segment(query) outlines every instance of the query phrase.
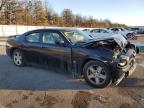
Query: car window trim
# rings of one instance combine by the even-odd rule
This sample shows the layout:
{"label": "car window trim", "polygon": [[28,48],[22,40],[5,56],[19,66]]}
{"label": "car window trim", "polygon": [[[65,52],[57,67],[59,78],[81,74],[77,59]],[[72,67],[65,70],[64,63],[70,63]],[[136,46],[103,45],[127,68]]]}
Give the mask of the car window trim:
{"label": "car window trim", "polygon": [[[25,35],[25,41],[27,43],[39,44],[42,43],[42,31],[35,31],[31,32]],[[26,38],[28,35],[33,34],[34,33],[39,33],[39,38],[40,36],[39,41],[40,42],[29,42]]]}
{"label": "car window trim", "polygon": [[61,33],[57,31],[48,30],[44,30],[43,29],[41,38],[41,42],[43,45],[47,45],[60,46],[56,44],[46,43],[44,43],[43,40],[44,34],[43,36],[44,32],[56,33],[62,38],[64,42],[66,42],[64,37]]}

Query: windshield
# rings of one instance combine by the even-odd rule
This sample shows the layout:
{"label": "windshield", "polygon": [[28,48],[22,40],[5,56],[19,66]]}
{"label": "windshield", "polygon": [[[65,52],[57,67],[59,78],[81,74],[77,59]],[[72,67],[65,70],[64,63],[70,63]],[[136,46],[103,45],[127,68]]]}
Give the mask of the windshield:
{"label": "windshield", "polygon": [[83,43],[88,42],[88,41],[94,39],[92,38],[88,35],[81,31],[77,30],[73,30],[71,31],[65,31],[63,32],[67,39],[74,45],[79,43]]}

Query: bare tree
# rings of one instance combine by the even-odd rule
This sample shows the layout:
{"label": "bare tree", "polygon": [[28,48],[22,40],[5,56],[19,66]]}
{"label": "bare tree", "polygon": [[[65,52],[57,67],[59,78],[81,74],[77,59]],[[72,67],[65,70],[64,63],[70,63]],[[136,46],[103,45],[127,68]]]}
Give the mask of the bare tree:
{"label": "bare tree", "polygon": [[4,6],[6,2],[6,0],[1,0],[0,3],[0,12]]}
{"label": "bare tree", "polygon": [[71,10],[69,9],[64,9],[62,13],[63,21],[65,26],[73,26],[74,24],[74,16]]}
{"label": "bare tree", "polygon": [[35,24],[38,25],[39,23],[39,25],[47,23],[46,22],[46,11],[45,11],[41,1],[40,0],[36,0],[34,1],[33,10],[33,17],[35,21]]}
{"label": "bare tree", "polygon": [[56,12],[53,9],[48,0],[0,0],[0,24],[12,24],[31,25],[50,25],[59,26],[63,26],[74,27],[72,26],[81,27],[122,27],[120,26],[125,27],[127,26],[123,24],[113,23],[109,20],[108,19],[102,20],[98,20],[94,18],[91,16],[88,17],[77,14],[73,14],[72,10],[68,9],[64,9],[60,15]]}

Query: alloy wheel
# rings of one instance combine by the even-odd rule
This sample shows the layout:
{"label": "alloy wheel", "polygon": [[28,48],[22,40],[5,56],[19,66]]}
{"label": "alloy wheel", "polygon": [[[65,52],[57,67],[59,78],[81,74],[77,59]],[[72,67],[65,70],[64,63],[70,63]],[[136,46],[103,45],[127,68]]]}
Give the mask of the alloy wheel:
{"label": "alloy wheel", "polygon": [[100,66],[92,65],[94,66],[90,66],[87,70],[87,75],[90,82],[94,84],[99,85],[105,83],[106,78],[106,74],[102,67]]}
{"label": "alloy wheel", "polygon": [[14,58],[14,63],[19,66],[22,64],[22,54],[21,56],[20,52],[16,51],[15,53],[14,51],[13,60]]}

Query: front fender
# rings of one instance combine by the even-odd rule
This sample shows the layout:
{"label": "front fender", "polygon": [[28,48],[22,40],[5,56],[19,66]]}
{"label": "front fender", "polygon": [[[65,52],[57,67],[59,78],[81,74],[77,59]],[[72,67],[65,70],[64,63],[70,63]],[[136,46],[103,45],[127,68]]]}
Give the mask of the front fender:
{"label": "front fender", "polygon": [[82,75],[83,69],[83,68],[85,65],[87,63],[92,60],[94,61],[98,61],[103,63],[104,64],[108,67],[111,67],[109,65],[109,61],[100,59],[99,57],[86,57],[84,61],[80,64],[78,62],[77,66],[78,64],[78,70],[77,70],[80,75]]}

